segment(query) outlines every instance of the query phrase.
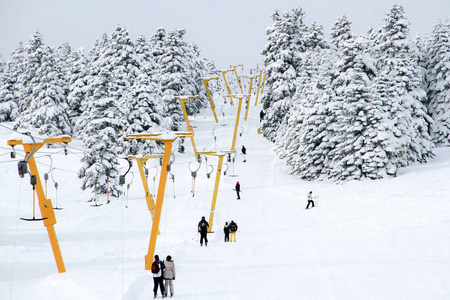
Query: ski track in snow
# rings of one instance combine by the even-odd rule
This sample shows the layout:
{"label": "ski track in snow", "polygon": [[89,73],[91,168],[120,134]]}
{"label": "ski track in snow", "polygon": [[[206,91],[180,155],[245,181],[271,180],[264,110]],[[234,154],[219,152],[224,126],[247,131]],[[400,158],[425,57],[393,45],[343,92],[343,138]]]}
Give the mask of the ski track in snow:
{"label": "ski track in snow", "polygon": [[[200,247],[196,230],[201,216],[209,217],[217,167],[217,157],[208,157],[208,163],[215,168],[209,180],[206,176],[206,166],[202,164],[195,182],[195,197],[191,194],[192,182],[188,164],[196,166],[189,139],[185,139],[186,154],[177,153],[178,140],[174,144],[175,161],[173,168],[175,184],[168,178],[155,254],[163,258],[170,254],[176,263],[175,299],[450,299],[449,231],[450,227],[450,148],[435,149],[436,158],[426,164],[418,164],[401,170],[397,178],[378,181],[366,181],[342,183],[302,181],[287,173],[287,167],[276,158],[273,145],[257,134],[260,107],[250,106],[249,121],[240,121],[236,145],[237,154],[235,164],[228,163],[227,177],[222,172],[213,225],[214,233],[208,234],[209,246]],[[153,294],[152,273],[144,270],[144,257],[147,253],[152,221],[146,204],[137,166],[133,165],[134,180],[128,193],[106,205],[106,196],[100,196],[101,207],[93,207],[87,202],[92,196],[91,191],[81,191],[76,174],[80,166],[79,157],[71,153],[82,147],[78,140],[70,144],[71,155],[65,156],[56,149],[46,149],[41,152],[53,152],[54,175],[59,182],[58,205],[65,209],[55,212],[58,222],[55,227],[67,272],[61,275],[57,272],[47,233],[41,222],[22,222],[18,218],[31,215],[31,191],[28,178],[20,179],[17,174],[17,161],[9,160],[6,140],[21,137],[1,127],[0,154],[2,158],[0,204],[0,299],[151,299]],[[230,149],[237,106],[224,106],[225,120],[218,113],[219,123],[215,123],[210,109],[206,109],[190,123],[195,126],[195,140],[199,151]],[[225,221],[235,220],[239,226],[236,242],[224,243],[222,230]],[[311,190],[319,197],[316,208],[306,210],[306,195]],[[49,159],[43,153],[38,160],[41,178],[49,167]],[[150,160],[147,164],[150,172],[148,183],[153,194],[153,169],[159,162]],[[236,200],[235,181],[241,182],[241,200]],[[243,164],[240,152],[243,143],[247,149],[247,162]],[[49,181],[48,194],[55,205],[54,185]],[[213,127],[217,140],[215,144],[212,134]]]}

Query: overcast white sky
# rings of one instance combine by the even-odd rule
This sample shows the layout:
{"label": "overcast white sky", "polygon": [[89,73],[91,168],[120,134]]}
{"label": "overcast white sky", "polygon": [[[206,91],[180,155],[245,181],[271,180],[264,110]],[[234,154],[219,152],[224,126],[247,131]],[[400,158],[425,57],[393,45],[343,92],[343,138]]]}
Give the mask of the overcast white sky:
{"label": "overcast white sky", "polygon": [[26,42],[29,36],[39,30],[43,36],[45,44],[55,46],[68,42],[74,48],[84,47],[88,51],[96,39],[104,33],[110,34],[118,24],[126,27],[133,39],[143,34],[148,38],[154,34],[156,28],[162,26],[168,30],[180,27],[186,28],[187,32],[186,41],[198,43],[203,56],[214,61],[219,69],[226,68],[231,64],[244,64],[246,68],[254,68],[257,63],[262,63],[261,51],[266,43],[265,30],[272,22],[270,16],[275,9],[285,11],[295,7],[302,7],[306,14],[304,23],[309,24],[314,21],[325,26],[325,35],[328,40],[331,26],[340,15],[344,14],[351,20],[354,33],[359,34],[364,33],[371,27],[378,28],[383,25],[383,18],[393,3],[402,4],[405,8],[408,18],[411,23],[412,34],[430,32],[439,19],[450,19],[450,0],[374,0],[370,1],[358,0],[305,0],[301,1],[287,0],[225,0],[84,0],[0,0],[0,52],[5,62],[20,41]]}

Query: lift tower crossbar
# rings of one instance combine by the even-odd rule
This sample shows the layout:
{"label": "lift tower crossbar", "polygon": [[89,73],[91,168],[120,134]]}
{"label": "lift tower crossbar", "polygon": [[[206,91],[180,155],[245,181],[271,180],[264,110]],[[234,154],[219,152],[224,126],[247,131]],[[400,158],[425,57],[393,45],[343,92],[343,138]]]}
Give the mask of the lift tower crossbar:
{"label": "lift tower crossbar", "polygon": [[71,137],[65,136],[60,137],[46,138],[43,142],[35,143],[24,143],[23,140],[8,140],[7,144],[11,146],[22,145],[27,155],[27,161],[31,175],[36,177],[37,183],[35,186],[38,197],[40,210],[43,220],[44,226],[46,227],[58,270],[59,274],[66,272],[64,263],[58,241],[55,230],[53,225],[57,223],[51,200],[46,198],[35,160],[34,155],[44,144],[64,143],[66,144],[72,141]]}
{"label": "lift tower crossbar", "polygon": [[161,141],[165,144],[163,158],[156,202],[155,212],[153,220],[149,245],[148,252],[145,258],[145,270],[151,270],[156,244],[163,203],[168,172],[169,172],[168,167],[170,163],[170,158],[173,142],[178,138],[192,136],[193,132],[170,132],[166,133],[149,133],[131,134],[126,136],[127,139],[140,139]]}

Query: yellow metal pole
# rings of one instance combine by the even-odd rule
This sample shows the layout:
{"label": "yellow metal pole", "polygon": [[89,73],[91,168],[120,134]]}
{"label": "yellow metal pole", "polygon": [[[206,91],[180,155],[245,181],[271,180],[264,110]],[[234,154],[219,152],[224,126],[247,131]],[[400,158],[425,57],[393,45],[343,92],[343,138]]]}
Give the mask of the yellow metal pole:
{"label": "yellow metal pole", "polygon": [[246,104],[246,111],[244,120],[247,121],[249,108],[250,104],[250,100],[252,88],[253,80],[256,76],[254,75],[242,75],[241,77],[245,78],[249,78],[250,79],[249,88],[248,96]]}
{"label": "yellow metal pole", "polygon": [[[33,152],[34,144],[32,143],[25,143],[21,140],[9,140],[7,145],[15,145],[22,144],[28,157],[27,160],[31,175],[36,177],[38,183],[35,185],[37,197],[38,195],[39,206],[44,225],[46,227],[51,245],[58,271],[60,273],[66,272],[64,263],[58,241],[53,225],[57,223],[51,200],[46,198],[35,160]],[[63,137],[61,138],[53,138],[45,139],[44,142],[36,143],[34,153],[38,151],[45,143],[67,143],[71,141],[71,137]]]}
{"label": "yellow metal pole", "polygon": [[234,131],[232,143],[231,150],[235,150],[236,137],[237,135],[239,121],[241,108],[242,106],[242,99],[249,95],[245,95],[243,94],[241,95],[232,95],[229,97],[233,97],[238,98],[239,101],[238,108],[236,116],[236,119]]}
{"label": "yellow metal pole", "polygon": [[[222,73],[224,80],[227,90],[228,95],[232,95],[231,90],[227,82],[226,75],[226,73],[231,71],[233,70],[221,70],[223,71],[219,71]],[[234,103],[232,98],[230,98],[230,100],[233,107],[234,105]]]}
{"label": "yellow metal pole", "polygon": [[147,255],[145,257],[145,270],[150,270],[153,260],[156,244],[163,203],[168,172],[168,166],[170,162],[170,155],[172,147],[173,142],[179,137],[184,136],[191,136],[194,134],[191,132],[176,132],[171,134],[169,133],[163,134],[159,133],[153,134],[144,133],[140,134],[133,134],[127,135],[126,139],[145,139],[152,140],[163,141],[165,146],[164,150],[163,159],[160,178],[156,202],[155,213],[154,215]]}
{"label": "yellow metal pole", "polygon": [[190,137],[194,152],[196,158],[198,159],[197,148],[194,139],[194,134],[193,127],[190,125],[185,104],[189,99],[199,99],[199,96],[179,96],[172,98],[175,100],[180,100],[181,105],[183,110],[184,115],[187,126],[187,130],[193,134]]}
{"label": "yellow metal pole", "polygon": [[[138,166],[142,183],[144,188],[146,202],[151,215],[153,221],[155,209],[155,203],[153,197],[153,196],[150,192],[148,187],[147,176],[145,175],[145,171],[143,166],[149,158],[159,158],[164,156],[162,155],[150,155],[145,157],[140,158],[133,156],[128,156],[128,159],[136,159]],[[158,234],[160,233],[158,230]]]}
{"label": "yellow metal pole", "polygon": [[263,70],[260,70],[260,74],[258,80],[258,86],[256,95],[255,106],[257,106],[259,94],[262,80],[262,76]]}
{"label": "yellow metal pole", "polygon": [[215,110],[215,105],[214,101],[211,96],[208,86],[208,82],[211,80],[216,79],[220,79],[217,77],[213,77],[211,78],[200,78],[203,80],[206,90],[209,100],[211,108],[213,112],[213,113],[216,123],[218,123],[218,119]]}
{"label": "yellow metal pole", "polygon": [[151,270],[151,267],[155,250],[157,237],[161,215],[162,208],[164,199],[165,189],[167,178],[168,171],[167,167],[170,161],[170,156],[172,145],[173,140],[164,140],[165,146],[164,155],[163,160],[158,190],[156,204],[155,214],[154,214],[149,245],[148,252],[145,258],[145,270]]}
{"label": "yellow metal pole", "polygon": [[239,77],[237,73],[237,67],[242,66],[243,68],[243,64],[239,64],[241,65],[230,65],[230,68],[234,68],[233,69],[238,82],[238,84],[240,88],[242,95],[243,93],[243,91],[241,82]]}
{"label": "yellow metal pole", "polygon": [[215,210],[216,203],[221,173],[222,167],[223,159],[226,154],[222,154],[218,155],[219,160],[218,161],[218,165],[216,174],[216,178],[213,196],[209,220],[209,232],[211,232],[213,226],[213,222]]}

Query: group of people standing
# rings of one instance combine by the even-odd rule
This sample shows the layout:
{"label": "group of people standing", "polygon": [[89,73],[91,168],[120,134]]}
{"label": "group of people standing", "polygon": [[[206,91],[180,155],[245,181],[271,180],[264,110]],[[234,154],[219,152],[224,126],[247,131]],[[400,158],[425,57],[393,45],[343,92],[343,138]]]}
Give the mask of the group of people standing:
{"label": "group of people standing", "polygon": [[151,270],[153,274],[154,285],[153,294],[155,299],[157,296],[158,285],[160,287],[160,291],[163,299],[168,296],[168,292],[170,289],[170,297],[173,297],[174,293],[173,281],[175,280],[175,264],[170,255],[167,256],[165,262],[159,260],[159,255],[155,255]]}
{"label": "group of people standing", "polygon": [[[223,231],[225,236],[224,239],[225,242],[231,242],[233,239],[235,243],[236,241],[236,233],[238,229],[238,225],[232,220],[229,225],[226,221]],[[231,235],[231,239],[230,241],[230,237]]]}

